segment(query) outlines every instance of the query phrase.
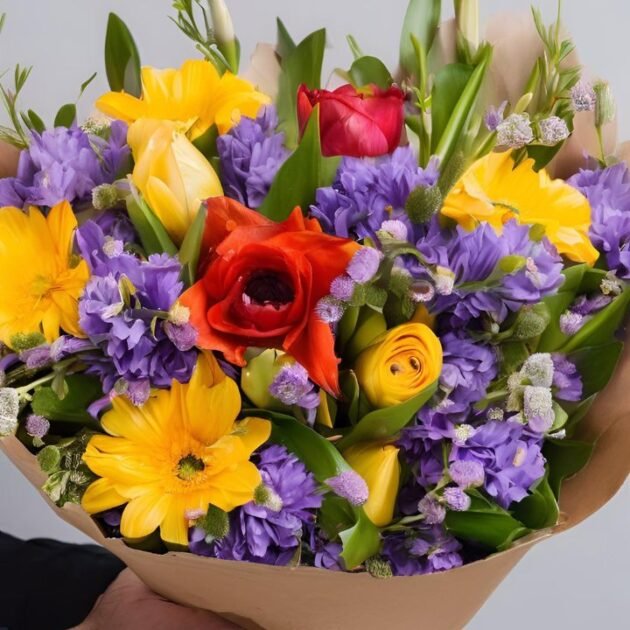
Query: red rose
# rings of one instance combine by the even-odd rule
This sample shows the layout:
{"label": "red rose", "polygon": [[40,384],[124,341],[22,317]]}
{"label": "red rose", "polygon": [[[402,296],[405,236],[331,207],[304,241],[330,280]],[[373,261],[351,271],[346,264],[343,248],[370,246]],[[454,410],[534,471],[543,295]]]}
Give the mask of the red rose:
{"label": "red rose", "polygon": [[181,297],[181,302],[191,310],[191,323],[198,331],[199,348],[223,352],[227,360],[238,365],[245,365],[244,354],[248,347],[283,349],[307,369],[312,380],[333,395],[339,395],[338,374],[338,361],[334,351],[334,337],[330,327],[317,316],[315,310],[318,301],[329,294],[331,281],[343,273],[359,246],[351,241],[323,234],[317,220],[304,218],[298,207],[285,222],[276,223],[230,199],[223,197],[208,200],[208,216],[203,244],[206,255],[200,267],[204,271],[201,279]]}
{"label": "red rose", "polygon": [[393,152],[399,145],[404,122],[404,94],[398,87],[392,87],[384,91],[375,86],[369,86],[358,92],[352,85],[345,85],[333,91],[321,90],[310,91],[303,84],[298,90],[298,118],[302,133],[315,106],[319,104],[322,153],[327,156],[375,157]]}

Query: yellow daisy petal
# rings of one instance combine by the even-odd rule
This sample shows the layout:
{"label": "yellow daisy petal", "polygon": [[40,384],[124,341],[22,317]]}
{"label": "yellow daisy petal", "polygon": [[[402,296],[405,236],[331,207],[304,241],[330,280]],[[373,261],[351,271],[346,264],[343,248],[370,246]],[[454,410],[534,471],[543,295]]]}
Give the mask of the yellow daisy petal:
{"label": "yellow daisy petal", "polygon": [[125,538],[137,539],[145,537],[152,533],[158,528],[169,512],[174,501],[170,495],[160,495],[156,493],[150,493],[133,499],[128,503],[123,512],[120,527],[121,533]]}
{"label": "yellow daisy petal", "polygon": [[82,507],[90,514],[96,514],[123,505],[127,500],[118,493],[109,479],[100,479],[91,484],[84,494],[81,503]]}

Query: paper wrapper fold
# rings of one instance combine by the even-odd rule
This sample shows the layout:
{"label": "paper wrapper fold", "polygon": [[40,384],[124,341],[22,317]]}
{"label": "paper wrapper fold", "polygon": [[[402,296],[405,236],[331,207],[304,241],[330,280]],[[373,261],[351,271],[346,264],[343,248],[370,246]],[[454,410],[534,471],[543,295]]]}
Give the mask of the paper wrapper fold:
{"label": "paper wrapper fold", "polygon": [[[95,522],[76,505],[60,509],[50,504],[59,517],[74,526],[119,557],[153,590],[171,600],[187,605],[211,610],[247,629],[277,630],[410,628],[422,626],[434,630],[451,630],[464,627],[506,576],[532,546],[543,539],[575,526],[603,506],[620,489],[630,472],[630,349],[628,347],[610,384],[599,396],[587,418],[583,421],[579,438],[595,442],[594,453],[588,465],[577,475],[564,483],[560,503],[562,518],[558,526],[521,540],[510,550],[448,572],[424,576],[378,580],[366,574],[349,574],[309,568],[286,568],[215,560],[182,553],[157,555],[128,548],[121,540],[105,538]],[[15,438],[6,438],[0,445],[9,458],[36,487],[40,488],[44,479],[34,456]],[[459,594],[447,606],[437,605],[447,592]]]}

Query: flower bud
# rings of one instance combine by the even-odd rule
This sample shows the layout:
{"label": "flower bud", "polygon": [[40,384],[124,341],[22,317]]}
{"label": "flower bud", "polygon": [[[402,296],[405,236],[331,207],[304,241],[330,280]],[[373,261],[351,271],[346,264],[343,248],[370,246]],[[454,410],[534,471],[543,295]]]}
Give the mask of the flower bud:
{"label": "flower bud", "polygon": [[201,528],[205,533],[207,542],[221,539],[228,535],[230,530],[229,519],[228,513],[213,505],[209,505],[207,513],[196,521],[195,525]]}
{"label": "flower bud", "polygon": [[394,508],[398,493],[400,474],[400,464],[398,458],[399,449],[392,445],[385,445],[370,443],[366,443],[353,446],[346,450],[343,454],[347,462],[366,482],[369,492],[369,497],[363,507],[367,516],[376,526],[381,527],[388,525],[393,518]]}
{"label": "flower bud", "polygon": [[595,118],[595,123],[598,128],[614,121],[616,114],[616,105],[612,90],[608,82],[600,81],[593,86],[596,95]]}
{"label": "flower bud", "polygon": [[549,325],[550,317],[546,308],[524,308],[518,315],[514,329],[514,337],[519,340],[528,340],[537,337],[543,333]]}
{"label": "flower bud", "polygon": [[10,348],[18,352],[21,352],[38,347],[46,343],[45,337],[40,332],[34,332],[32,333],[19,333],[12,336],[9,343]]}
{"label": "flower bud", "polygon": [[103,184],[96,187],[92,190],[92,204],[95,209],[101,211],[107,210],[116,206],[121,199],[120,198],[119,192],[116,186],[112,184]]}
{"label": "flower bud", "polygon": [[336,476],[328,479],[324,482],[332,489],[334,493],[350,502],[354,506],[360,506],[365,504],[369,497],[369,489],[364,479],[357,473],[353,470],[343,471],[343,472]]}
{"label": "flower bud", "polygon": [[473,54],[479,46],[480,36],[479,20],[480,22],[479,0],[456,0],[455,7],[457,26],[460,34],[469,45]]}
{"label": "flower bud", "polygon": [[521,148],[531,143],[534,139],[534,135],[528,114],[512,114],[505,119],[497,128],[497,142],[498,146],[512,148]]}
{"label": "flower bud", "polygon": [[230,65],[230,70],[236,74],[239,67],[239,46],[236,37],[231,16],[224,0],[209,0],[209,5],[210,9],[215,40],[218,48]]}
{"label": "flower bud", "polygon": [[61,457],[62,457],[60,449],[53,445],[44,447],[37,455],[37,459],[42,471],[49,475],[59,470],[61,463]]}
{"label": "flower bud", "polygon": [[0,388],[0,437],[13,435],[17,429],[18,424],[19,404],[19,395],[18,391],[12,388]]}
{"label": "flower bud", "polygon": [[268,349],[249,360],[247,364],[243,369],[241,373],[241,388],[246,395],[256,407],[266,409],[276,409],[280,410],[285,408],[270,394],[270,388],[281,366],[277,361],[282,354],[277,351],[272,349]]}
{"label": "flower bud", "polygon": [[272,488],[261,483],[255,490],[254,495],[254,502],[258,505],[264,507],[273,512],[280,512],[283,507],[283,500]]}
{"label": "flower bud", "polygon": [[392,568],[390,563],[382,558],[377,556],[372,557],[367,559],[365,563],[365,567],[367,571],[372,577],[380,579],[386,579],[393,576]]}
{"label": "flower bud", "polygon": [[413,223],[420,224],[426,223],[438,212],[442,205],[443,199],[440,189],[436,186],[429,187],[421,186],[412,191],[407,200],[405,207],[407,213],[410,219]]}
{"label": "flower bud", "polygon": [[393,406],[402,403],[419,394],[436,381],[441,372],[443,359],[440,341],[430,328],[424,324],[406,323],[390,330],[373,342],[358,358],[355,365],[355,370],[360,387],[374,407],[380,408]]}

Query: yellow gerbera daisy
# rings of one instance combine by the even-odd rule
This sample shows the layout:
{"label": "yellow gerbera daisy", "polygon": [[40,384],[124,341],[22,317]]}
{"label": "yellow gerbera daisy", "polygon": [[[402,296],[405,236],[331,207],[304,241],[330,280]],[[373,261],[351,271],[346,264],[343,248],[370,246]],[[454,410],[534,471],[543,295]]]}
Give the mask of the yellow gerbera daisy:
{"label": "yellow gerbera daisy", "polygon": [[189,385],[173,382],[171,390],[156,390],[142,407],[136,407],[123,396],[113,399],[113,409],[103,416],[102,425],[109,435],[97,435],[90,440],[83,460],[99,478],[87,490],[81,503],[87,512],[93,514],[126,504],[121,521],[121,535],[133,539],[143,538],[159,528],[163,541],[178,545],[187,545],[189,512],[206,511],[210,504],[228,512],[252,500],[261,477],[255,465],[249,461],[252,452],[270,437],[270,422],[252,417],[235,423],[241,404],[238,386],[223,374],[212,355],[200,357]]}
{"label": "yellow gerbera daisy", "polygon": [[591,223],[591,208],[586,198],[578,191],[561,180],[552,180],[545,170],[534,171],[534,160],[527,159],[515,167],[511,153],[492,153],[473,164],[455,186],[445,200],[442,214],[453,219],[466,229],[472,230],[482,221],[489,223],[499,234],[507,221],[514,219],[524,224],[538,224],[544,226],[547,237],[556,247],[561,254],[574,261],[594,264],[599,255],[589,238],[588,234]]}
{"label": "yellow gerbera daisy", "polygon": [[78,300],[89,277],[89,270],[85,261],[79,260],[72,254],[74,232],[77,226],[76,218],[69,203],[64,201],[51,209],[46,218],[39,209],[33,207],[26,213],[17,208],[7,207],[0,209],[0,341],[10,346],[13,336],[24,333],[43,333],[47,341],[51,342],[58,338],[61,329],[75,336],[83,336],[78,320]]}
{"label": "yellow gerbera daisy", "polygon": [[110,92],[102,96],[96,103],[99,110],[112,117],[130,123],[142,118],[150,118],[180,122],[185,125],[192,140],[200,136],[215,123],[220,134],[226,133],[231,127],[239,122],[241,116],[255,117],[262,106],[271,102],[269,97],[255,89],[252,84],[228,72],[220,75],[210,62],[202,60],[188,60],[178,69],[158,69],[147,67],[142,68],[142,98],[137,98],[129,94],[120,92]]}

